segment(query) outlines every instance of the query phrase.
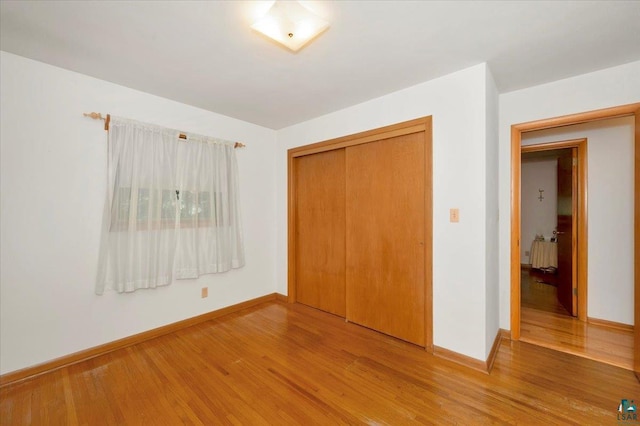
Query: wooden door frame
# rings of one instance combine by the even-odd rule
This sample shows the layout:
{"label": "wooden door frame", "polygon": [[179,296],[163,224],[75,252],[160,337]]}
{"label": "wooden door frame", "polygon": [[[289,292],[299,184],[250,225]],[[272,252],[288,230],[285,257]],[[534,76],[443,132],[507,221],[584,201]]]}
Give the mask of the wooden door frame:
{"label": "wooden door frame", "polygon": [[[577,177],[578,185],[576,194],[572,194],[572,197],[577,197],[577,206],[574,216],[577,220],[577,235],[573,236],[577,241],[577,245],[571,245],[577,253],[576,269],[577,281],[577,296],[578,302],[577,311],[578,319],[587,322],[587,308],[588,286],[587,282],[588,274],[588,229],[587,225],[588,221],[587,208],[587,138],[577,139],[520,146],[520,153],[537,152],[561,149],[577,148]],[[518,294],[517,297],[520,302],[520,286],[517,290]]]}
{"label": "wooden door frame", "polygon": [[433,206],[432,145],[432,116],[420,118],[338,138],[294,148],[288,150],[288,295],[288,302],[293,303],[297,301],[296,294],[296,256],[296,204],[296,158],[307,155],[363,144],[414,133],[425,132],[425,233],[424,237],[425,259],[425,284],[425,349],[433,353],[433,301],[432,274]]}
{"label": "wooden door frame", "polygon": [[[635,121],[634,142],[634,176],[635,182],[640,182],[640,103],[635,103],[615,107],[522,123],[511,125],[511,242],[510,246],[511,254],[510,262],[511,268],[511,307],[510,318],[511,338],[518,341],[520,337],[520,248],[521,196],[520,192],[521,174],[521,160],[520,156],[521,136],[523,132],[553,128],[628,116],[633,116]],[[639,378],[640,366],[640,189],[637,184],[634,189],[634,338],[634,370]]]}

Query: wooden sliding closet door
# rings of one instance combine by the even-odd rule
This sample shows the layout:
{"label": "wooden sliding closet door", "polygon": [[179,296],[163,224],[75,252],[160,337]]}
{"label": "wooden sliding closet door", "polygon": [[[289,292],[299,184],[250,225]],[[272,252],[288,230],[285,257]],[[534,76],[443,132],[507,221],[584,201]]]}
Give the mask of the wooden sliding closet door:
{"label": "wooden sliding closet door", "polygon": [[425,132],[419,132],[346,148],[346,195],[347,199],[346,232],[347,261],[346,272],[346,314],[348,320],[419,345],[425,346]]}
{"label": "wooden sliding closet door", "polygon": [[296,197],[297,201],[296,222],[296,291],[298,302],[345,317],[345,158],[344,148],[296,158]]}

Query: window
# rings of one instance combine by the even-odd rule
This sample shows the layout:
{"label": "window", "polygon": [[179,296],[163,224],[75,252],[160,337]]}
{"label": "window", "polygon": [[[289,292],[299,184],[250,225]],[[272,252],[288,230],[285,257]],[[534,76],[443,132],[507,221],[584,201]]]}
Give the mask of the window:
{"label": "window", "polygon": [[198,136],[186,141],[178,138],[179,132],[129,120],[112,117],[109,138],[109,193],[102,237],[104,242],[100,257],[100,270],[96,290],[99,295],[107,288],[123,292],[169,284],[173,278],[195,278],[202,274],[221,272],[245,265],[239,209],[237,168],[233,143]]}

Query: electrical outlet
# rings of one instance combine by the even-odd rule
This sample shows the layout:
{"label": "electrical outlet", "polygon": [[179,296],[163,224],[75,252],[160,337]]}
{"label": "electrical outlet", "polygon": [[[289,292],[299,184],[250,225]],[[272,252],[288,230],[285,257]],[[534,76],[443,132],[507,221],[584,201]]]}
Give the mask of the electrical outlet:
{"label": "electrical outlet", "polygon": [[208,296],[208,287],[203,287],[201,290],[201,298],[207,298]]}
{"label": "electrical outlet", "polygon": [[459,209],[457,208],[451,208],[450,211],[450,222],[455,223],[459,222]]}

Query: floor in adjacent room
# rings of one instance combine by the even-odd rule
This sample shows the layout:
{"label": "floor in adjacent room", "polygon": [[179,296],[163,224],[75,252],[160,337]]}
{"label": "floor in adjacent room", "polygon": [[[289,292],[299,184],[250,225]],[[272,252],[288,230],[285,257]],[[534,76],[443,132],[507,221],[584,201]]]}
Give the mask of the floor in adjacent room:
{"label": "floor in adjacent room", "polygon": [[119,424],[279,424],[396,424],[419,423],[446,424],[615,424],[621,399],[636,399],[640,393],[640,385],[631,371],[522,342],[502,341],[493,369],[489,375],[432,355],[421,348],[345,321],[341,318],[298,304],[269,302],[5,387],[0,390],[0,423],[4,425],[33,424]]}
{"label": "floor in adjacent room", "polygon": [[564,307],[558,302],[555,281],[556,277],[551,274],[544,274],[523,267],[521,275],[521,340],[527,342],[632,370],[633,366],[633,331],[612,328],[580,321],[570,315]]}

